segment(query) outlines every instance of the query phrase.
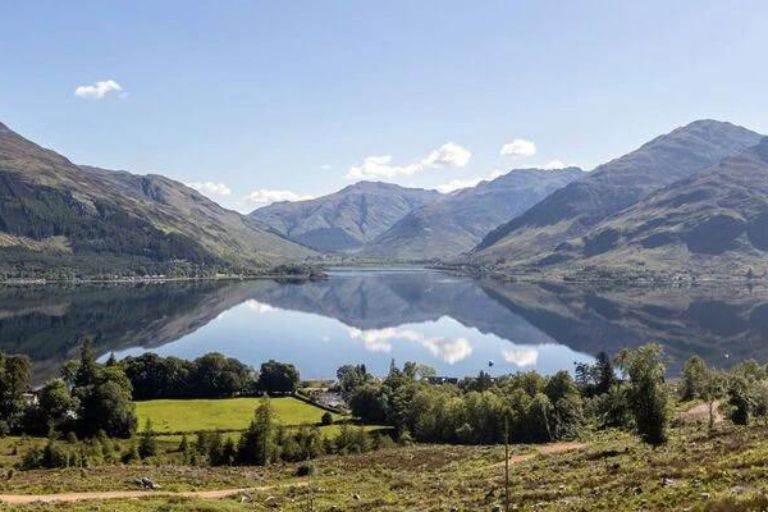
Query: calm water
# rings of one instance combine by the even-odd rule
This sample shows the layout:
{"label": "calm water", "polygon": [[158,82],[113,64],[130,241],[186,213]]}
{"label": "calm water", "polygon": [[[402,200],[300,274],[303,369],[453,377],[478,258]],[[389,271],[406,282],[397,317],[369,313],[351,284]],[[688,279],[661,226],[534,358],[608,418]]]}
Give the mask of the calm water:
{"label": "calm water", "polygon": [[148,351],[191,358],[212,351],[220,351],[254,365],[271,358],[297,364],[304,378],[332,377],[338,365],[364,362],[373,373],[384,374],[392,357],[399,363],[412,360],[433,366],[441,376],[473,375],[493,361],[492,374],[534,369],[547,373],[572,368],[574,361],[587,361],[600,350],[612,351],[653,341],[664,344],[672,372],[678,371],[683,360],[695,352],[717,366],[727,366],[748,357],[768,361],[768,292],[746,288],[730,289],[594,290],[562,285],[510,284],[477,281],[427,270],[335,271],[328,281],[300,284],[283,284],[271,281],[222,282],[62,287],[11,287],[0,289],[0,351],[29,354],[35,364],[35,378],[39,381],[56,373],[61,362],[74,355],[81,336],[91,335],[101,355],[113,352],[120,356]]}

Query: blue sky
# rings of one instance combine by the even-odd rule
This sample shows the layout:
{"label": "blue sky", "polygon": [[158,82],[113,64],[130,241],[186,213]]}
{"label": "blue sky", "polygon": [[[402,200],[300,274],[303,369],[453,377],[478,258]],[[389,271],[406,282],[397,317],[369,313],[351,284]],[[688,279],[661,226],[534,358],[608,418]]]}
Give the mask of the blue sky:
{"label": "blue sky", "polygon": [[142,173],[158,172],[187,183],[207,184],[206,193],[226,206],[248,211],[267,198],[315,196],[335,190],[359,178],[383,179],[406,185],[450,188],[512,168],[573,163],[589,168],[632,149],[656,135],[701,117],[727,120],[768,133],[767,1],[454,1],[450,0],[324,1],[33,1],[0,3],[0,121],[33,140],[61,152],[77,162]]}

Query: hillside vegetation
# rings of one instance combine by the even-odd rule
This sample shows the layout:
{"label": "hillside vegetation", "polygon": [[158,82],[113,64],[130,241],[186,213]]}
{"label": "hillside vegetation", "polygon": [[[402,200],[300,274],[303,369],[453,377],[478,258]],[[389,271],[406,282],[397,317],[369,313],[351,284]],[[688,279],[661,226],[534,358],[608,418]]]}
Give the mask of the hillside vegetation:
{"label": "hillside vegetation", "polygon": [[223,208],[185,185],[158,175],[141,176],[77,165],[60,155],[32,143],[0,123],[0,272],[0,277],[32,277],[69,278],[77,276],[110,277],[117,275],[209,275],[218,272],[251,273],[265,272],[269,267],[286,260],[307,258],[313,252],[253,224],[240,214]]}

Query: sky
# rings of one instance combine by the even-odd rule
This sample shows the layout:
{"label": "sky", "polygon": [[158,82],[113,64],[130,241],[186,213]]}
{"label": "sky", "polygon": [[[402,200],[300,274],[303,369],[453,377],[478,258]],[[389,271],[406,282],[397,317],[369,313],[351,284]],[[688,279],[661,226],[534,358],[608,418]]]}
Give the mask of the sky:
{"label": "sky", "polygon": [[589,169],[634,149],[655,136],[700,118],[727,120],[768,134],[767,1],[596,1],[313,0],[269,1],[250,0],[14,1],[0,1],[0,121],[17,132],[80,163],[141,173],[160,173],[193,186],[226,207],[246,212],[268,202],[321,196],[365,178],[449,191],[516,168],[576,165]]}

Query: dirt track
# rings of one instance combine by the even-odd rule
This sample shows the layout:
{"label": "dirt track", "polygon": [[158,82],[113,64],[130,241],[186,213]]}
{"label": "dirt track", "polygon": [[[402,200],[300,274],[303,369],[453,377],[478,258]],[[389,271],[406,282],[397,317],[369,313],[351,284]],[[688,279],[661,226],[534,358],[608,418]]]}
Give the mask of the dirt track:
{"label": "dirt track", "polygon": [[[536,446],[533,453],[529,453],[510,456],[509,460],[510,464],[516,464],[524,462],[533,458],[539,455],[548,455],[568,452],[585,448],[588,444],[576,442],[559,442]],[[503,466],[505,461],[493,465],[494,467]]]}
{"label": "dirt track", "polygon": [[219,499],[243,493],[273,489],[280,486],[266,486],[262,487],[225,489],[204,491],[172,492],[143,490],[129,491],[112,491],[30,495],[20,495],[0,494],[0,503],[16,504],[70,502],[88,500],[129,499],[152,497],[182,497],[212,499]]}

